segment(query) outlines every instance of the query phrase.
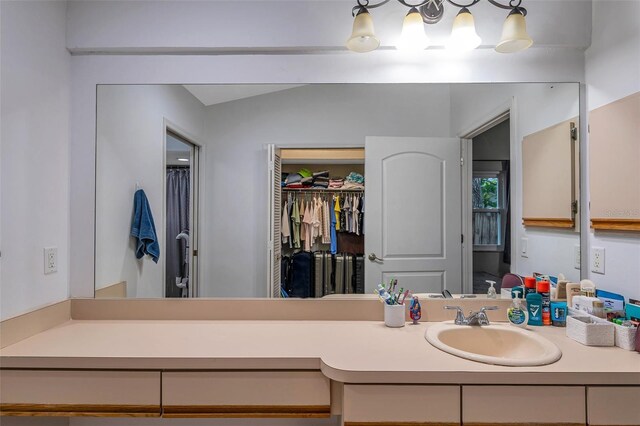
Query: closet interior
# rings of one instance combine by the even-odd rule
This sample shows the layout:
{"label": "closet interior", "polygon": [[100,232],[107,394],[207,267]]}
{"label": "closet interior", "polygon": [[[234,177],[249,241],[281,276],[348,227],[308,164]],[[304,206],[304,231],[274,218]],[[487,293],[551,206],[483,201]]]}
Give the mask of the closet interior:
{"label": "closet interior", "polygon": [[349,294],[364,293],[364,241],[365,207],[364,148],[342,149],[281,149],[280,204],[281,279],[280,285],[282,297],[322,297],[334,294]]}

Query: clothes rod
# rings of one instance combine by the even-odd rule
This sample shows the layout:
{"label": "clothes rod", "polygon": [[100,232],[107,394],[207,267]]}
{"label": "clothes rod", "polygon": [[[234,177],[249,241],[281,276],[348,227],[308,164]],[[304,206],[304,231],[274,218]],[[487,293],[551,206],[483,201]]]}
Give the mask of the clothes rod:
{"label": "clothes rod", "polygon": [[360,189],[315,189],[293,188],[289,188],[283,187],[282,190],[288,192],[314,193],[328,193],[347,192],[351,192],[355,193],[360,192],[364,192],[364,188]]}

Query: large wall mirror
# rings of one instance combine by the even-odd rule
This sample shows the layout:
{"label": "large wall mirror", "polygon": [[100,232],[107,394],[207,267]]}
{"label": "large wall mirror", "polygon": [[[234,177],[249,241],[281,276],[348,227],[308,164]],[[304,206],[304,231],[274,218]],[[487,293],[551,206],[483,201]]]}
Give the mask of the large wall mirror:
{"label": "large wall mirror", "polygon": [[521,83],[517,84],[338,84],[254,85],[98,85],[97,92],[95,281],[96,297],[160,298],[217,297],[341,297],[356,294],[371,294],[378,283],[397,277],[400,285],[417,293],[486,293],[491,280],[498,287],[513,274],[529,275],[535,272],[580,280],[579,84]]}

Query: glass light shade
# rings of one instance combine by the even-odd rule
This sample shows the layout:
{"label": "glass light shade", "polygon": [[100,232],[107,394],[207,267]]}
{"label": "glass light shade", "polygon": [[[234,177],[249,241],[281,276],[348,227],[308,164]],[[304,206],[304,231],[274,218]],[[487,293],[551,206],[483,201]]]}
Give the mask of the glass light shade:
{"label": "glass light shade", "polygon": [[373,22],[370,14],[365,8],[361,8],[354,20],[351,37],[346,41],[346,46],[349,50],[360,53],[364,53],[372,51],[378,48],[380,44],[379,39],[375,36]]}
{"label": "glass light shade", "polygon": [[447,48],[458,51],[469,51],[478,47],[481,43],[481,39],[476,32],[474,18],[467,8],[462,8],[454,20],[451,36],[447,44]]}
{"label": "glass light shade", "polygon": [[533,41],[527,32],[525,17],[519,10],[514,8],[508,16],[503,25],[502,38],[495,48],[496,51],[500,53],[512,53],[524,50],[530,47],[533,43]]}
{"label": "glass light shade", "polygon": [[424,49],[429,46],[429,40],[425,32],[424,23],[422,17],[416,8],[412,8],[404,19],[401,35],[396,47],[401,50],[419,51]]}

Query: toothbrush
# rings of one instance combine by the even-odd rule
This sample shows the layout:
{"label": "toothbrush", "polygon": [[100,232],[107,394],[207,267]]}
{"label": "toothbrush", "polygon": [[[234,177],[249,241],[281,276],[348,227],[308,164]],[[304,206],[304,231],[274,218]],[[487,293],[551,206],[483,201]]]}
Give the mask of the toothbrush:
{"label": "toothbrush", "polygon": [[404,302],[406,298],[409,294],[409,290],[407,290],[403,293],[402,300],[400,303],[400,304],[404,304]]}

